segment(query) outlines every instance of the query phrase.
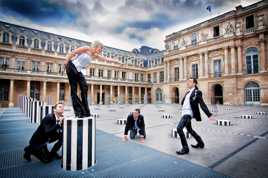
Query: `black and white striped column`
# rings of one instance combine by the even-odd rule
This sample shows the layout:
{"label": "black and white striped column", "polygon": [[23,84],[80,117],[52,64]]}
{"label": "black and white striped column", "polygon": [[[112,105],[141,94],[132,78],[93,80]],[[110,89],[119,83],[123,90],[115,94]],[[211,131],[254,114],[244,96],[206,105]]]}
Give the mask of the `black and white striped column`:
{"label": "black and white striped column", "polygon": [[31,118],[29,119],[31,119],[31,123],[41,123],[42,118],[41,115],[41,106],[42,102],[37,100],[34,100],[33,103]]}
{"label": "black and white striped column", "polygon": [[63,133],[63,169],[68,170],[76,171],[77,170],[82,170],[87,169],[92,166],[96,164],[96,119],[93,117],[87,117],[83,118],[67,118],[64,120]]}

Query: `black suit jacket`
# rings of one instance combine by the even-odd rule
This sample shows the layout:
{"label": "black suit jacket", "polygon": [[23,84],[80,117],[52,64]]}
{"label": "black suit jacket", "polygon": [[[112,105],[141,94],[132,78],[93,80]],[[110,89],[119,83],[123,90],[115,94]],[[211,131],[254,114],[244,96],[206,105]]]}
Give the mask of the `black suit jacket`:
{"label": "black suit jacket", "polygon": [[[124,134],[127,135],[129,130],[133,128],[134,128],[135,124],[135,122],[134,118],[132,114],[130,114],[127,118],[127,122],[125,127],[125,131]],[[145,127],[144,118],[141,114],[138,116],[137,123],[138,127],[142,130],[145,131]]]}
{"label": "black suit jacket", "polygon": [[46,115],[37,129],[32,136],[30,140],[30,145],[34,146],[35,147],[40,147],[44,145],[48,142],[52,142],[55,141],[55,138],[59,138],[60,135],[62,135],[62,129],[61,125],[57,124],[55,114],[49,114],[47,115]]}
{"label": "black suit jacket", "polygon": [[[193,114],[193,119],[194,117],[197,121],[201,121],[202,120],[201,118],[200,111],[198,105],[199,104],[201,108],[208,117],[210,117],[212,115],[209,110],[203,99],[202,94],[202,93],[199,89],[195,88],[191,94],[190,99],[190,104]],[[183,105],[186,95],[185,95],[183,99],[182,100],[181,104]]]}

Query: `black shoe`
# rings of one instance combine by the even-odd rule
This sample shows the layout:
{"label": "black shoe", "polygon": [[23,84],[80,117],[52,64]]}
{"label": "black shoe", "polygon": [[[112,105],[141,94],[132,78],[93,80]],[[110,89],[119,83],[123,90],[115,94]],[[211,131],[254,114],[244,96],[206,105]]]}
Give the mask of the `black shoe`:
{"label": "black shoe", "polygon": [[75,114],[75,117],[82,118],[85,116],[82,114]]}
{"label": "black shoe", "polygon": [[23,150],[25,150],[24,155],[23,154],[24,159],[28,161],[29,163],[31,160],[31,153],[30,155],[29,150],[28,152],[26,148]]}
{"label": "black shoe", "polygon": [[90,117],[92,115],[89,113],[85,113],[87,114],[83,114],[83,117]]}
{"label": "black shoe", "polygon": [[199,148],[203,149],[204,147],[204,143],[201,144],[199,143],[195,145],[190,145],[194,148]]}
{"label": "black shoe", "polygon": [[176,154],[181,155],[188,154],[189,152],[189,150],[183,149],[179,151],[176,151]]}

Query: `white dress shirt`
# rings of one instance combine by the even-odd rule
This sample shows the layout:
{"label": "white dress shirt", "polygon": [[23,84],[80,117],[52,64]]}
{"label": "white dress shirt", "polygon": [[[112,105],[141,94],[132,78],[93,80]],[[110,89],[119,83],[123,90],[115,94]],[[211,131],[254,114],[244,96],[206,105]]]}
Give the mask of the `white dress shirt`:
{"label": "white dress shirt", "polygon": [[72,59],[72,62],[75,66],[78,72],[80,72],[84,75],[86,75],[86,67],[91,63],[92,59],[92,57],[87,53],[81,53],[83,54],[79,54],[73,61]]}
{"label": "white dress shirt", "polygon": [[193,118],[193,114],[192,109],[190,103],[190,97],[192,93],[195,88],[193,88],[195,87],[191,88],[187,95],[185,96],[184,103],[183,103],[181,116],[188,115],[192,116]]}

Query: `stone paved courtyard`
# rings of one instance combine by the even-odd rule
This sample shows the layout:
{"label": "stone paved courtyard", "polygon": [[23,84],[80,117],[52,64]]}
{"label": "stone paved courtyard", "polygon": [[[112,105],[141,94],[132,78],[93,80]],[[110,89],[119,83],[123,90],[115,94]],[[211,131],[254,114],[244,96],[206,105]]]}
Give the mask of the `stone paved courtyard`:
{"label": "stone paved courtyard", "polygon": [[[97,123],[97,165],[85,171],[71,172],[62,171],[60,164],[56,161],[48,165],[44,165],[36,160],[34,160],[30,163],[26,163],[22,158],[23,148],[28,141],[37,124],[31,124],[19,108],[1,108],[0,113],[0,153],[1,157],[0,170],[0,177],[65,177],[118,176],[153,176],[210,177],[222,177],[249,178],[253,177],[262,178],[268,177],[268,173],[267,169],[268,163],[268,115],[257,115],[256,112],[261,111],[268,112],[268,107],[242,106],[208,106],[212,110],[217,119],[225,119],[231,121],[231,126],[219,126],[215,123],[210,121],[203,114],[203,122],[192,121],[192,126],[201,136],[205,143],[205,149],[201,150],[190,149],[190,154],[182,156],[176,155],[175,151],[181,148],[179,139],[171,138],[171,129],[176,127],[180,117],[180,109],[179,105],[171,104],[162,104],[156,105],[149,104],[145,105],[96,105],[90,106],[91,111],[98,114]],[[116,124],[117,119],[125,118],[135,108],[140,108],[145,119],[147,138],[143,144],[136,140],[126,143],[121,140],[125,126]],[[252,115],[254,119],[243,119],[239,117],[246,114]],[[165,119],[160,117],[166,113],[172,115],[172,119]],[[66,105],[66,115],[70,115],[71,108]],[[188,139],[189,144],[195,144],[194,139]]]}

